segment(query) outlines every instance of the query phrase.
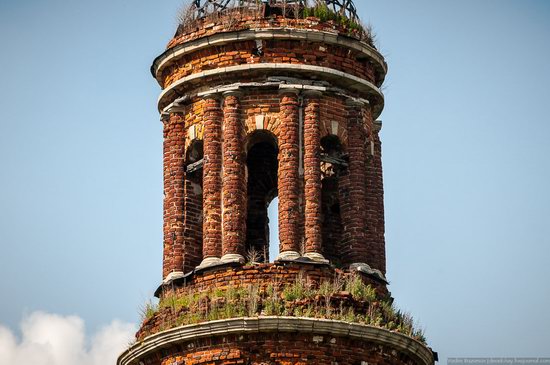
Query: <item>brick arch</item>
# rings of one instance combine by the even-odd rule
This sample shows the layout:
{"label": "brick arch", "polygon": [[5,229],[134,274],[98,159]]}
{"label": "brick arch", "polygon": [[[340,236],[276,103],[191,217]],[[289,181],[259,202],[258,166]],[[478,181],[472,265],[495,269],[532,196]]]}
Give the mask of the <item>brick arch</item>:
{"label": "brick arch", "polygon": [[256,131],[267,131],[271,133],[278,138],[279,134],[280,125],[279,120],[280,119],[279,112],[271,112],[257,114],[251,114],[246,117],[245,127],[247,135],[253,134]]}
{"label": "brick arch", "polygon": [[203,141],[204,137],[204,126],[200,123],[196,123],[198,124],[193,124],[188,126],[186,135],[185,146],[185,147],[186,152],[194,141]]}
{"label": "brick arch", "polygon": [[[249,256],[248,260],[254,260],[260,262],[267,262],[270,260],[269,255],[269,223],[267,210],[270,203],[278,194],[277,178],[278,170],[278,148],[277,137],[271,132],[267,130],[258,130],[248,134],[245,144],[247,155],[247,220],[246,245]],[[257,257],[253,259],[253,252]]]}
{"label": "brick arch", "polygon": [[332,119],[327,118],[323,118],[320,125],[320,133],[321,139],[328,137],[333,136],[337,137],[340,141],[341,145],[347,150],[348,141],[347,124],[345,120],[339,120],[339,121]]}

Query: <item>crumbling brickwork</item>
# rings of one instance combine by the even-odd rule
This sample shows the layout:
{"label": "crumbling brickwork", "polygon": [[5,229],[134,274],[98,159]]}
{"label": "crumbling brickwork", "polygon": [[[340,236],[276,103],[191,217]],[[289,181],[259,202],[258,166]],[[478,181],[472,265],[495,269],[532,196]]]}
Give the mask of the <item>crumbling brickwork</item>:
{"label": "crumbling brickwork", "polygon": [[164,162],[164,249],[163,272],[165,277],[171,272],[176,271],[183,266],[183,260],[184,254],[183,250],[184,212],[184,180],[185,158],[184,149],[185,131],[183,118],[177,114],[172,114],[168,120],[164,123],[164,154],[163,158]]}
{"label": "crumbling brickwork", "polygon": [[[145,319],[137,335],[138,341],[119,358],[119,365],[338,364],[342,365],[433,364],[433,357],[418,335],[397,327],[406,321],[393,311],[386,281],[383,187],[379,116],[385,103],[381,89],[388,66],[356,19],[345,19],[346,11],[321,16],[297,2],[289,9],[285,0],[239,2],[245,7],[229,8],[185,20],[164,52],[155,60],[151,70],[162,89],[157,105],[164,125],[164,221],[163,280],[156,293],[161,300],[159,308]],[[278,242],[270,242],[268,206],[278,196]],[[272,245],[278,244],[278,257],[268,256]],[[250,297],[235,294],[249,287]],[[303,292],[294,296],[292,287]]]}

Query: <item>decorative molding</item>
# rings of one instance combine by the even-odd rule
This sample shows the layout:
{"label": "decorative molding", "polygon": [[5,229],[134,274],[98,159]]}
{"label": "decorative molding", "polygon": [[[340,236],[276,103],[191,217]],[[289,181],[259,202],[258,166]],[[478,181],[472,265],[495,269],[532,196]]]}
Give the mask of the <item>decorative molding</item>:
{"label": "decorative molding", "polygon": [[[239,73],[250,71],[258,71],[265,75],[267,71],[274,74],[284,74],[288,72],[300,73],[306,75],[309,79],[313,73],[323,79],[338,85],[344,86],[347,90],[357,92],[362,94],[362,98],[355,98],[355,100],[366,100],[370,98],[374,98],[378,101],[375,104],[375,113],[376,117],[380,114],[383,107],[384,96],[380,89],[368,81],[348,73],[325,67],[319,66],[281,63],[263,63],[259,64],[250,64],[218,68],[189,75],[178,80],[162,91],[158,99],[158,108],[161,113],[171,103],[170,99],[187,92],[187,90],[179,91],[184,84],[202,85],[201,79],[208,77]],[[196,94],[200,97],[212,97],[212,88],[207,91],[200,91]],[[292,85],[284,84],[284,88],[304,89],[304,85]],[[201,86],[193,86],[194,90]]]}
{"label": "decorative molding", "polygon": [[305,318],[299,317],[255,317],[253,318],[239,318],[213,321],[179,327],[154,334],[135,344],[121,354],[117,361],[117,365],[138,365],[143,358],[163,349],[202,338],[208,338],[230,334],[253,333],[288,332],[309,333],[313,335],[326,335],[351,338],[384,345],[401,352],[412,358],[417,365],[434,365],[434,355],[429,348],[415,339],[399,333],[376,327],[366,325],[333,320]]}

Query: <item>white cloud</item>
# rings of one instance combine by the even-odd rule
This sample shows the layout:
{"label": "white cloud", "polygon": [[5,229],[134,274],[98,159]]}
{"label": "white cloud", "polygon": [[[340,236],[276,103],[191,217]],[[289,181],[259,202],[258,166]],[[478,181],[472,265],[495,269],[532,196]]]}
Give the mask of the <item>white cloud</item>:
{"label": "white cloud", "polygon": [[28,365],[114,365],[119,354],[127,347],[134,335],[136,327],[132,324],[124,323],[115,320],[108,325],[103,327],[89,339],[86,338],[85,328],[83,320],[76,316],[62,316],[40,312],[36,312],[23,319],[21,326],[22,339],[18,339],[11,330],[0,325],[0,365],[9,365],[13,364]]}

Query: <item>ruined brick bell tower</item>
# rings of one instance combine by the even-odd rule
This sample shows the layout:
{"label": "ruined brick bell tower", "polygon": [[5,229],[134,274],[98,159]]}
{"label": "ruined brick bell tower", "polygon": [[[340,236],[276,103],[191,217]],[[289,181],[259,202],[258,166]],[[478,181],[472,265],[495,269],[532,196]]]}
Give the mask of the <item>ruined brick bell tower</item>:
{"label": "ruined brick bell tower", "polygon": [[[157,102],[164,128],[164,228],[163,281],[156,293],[160,301],[144,309],[144,319],[134,344],[119,357],[118,365],[263,364],[316,364],[337,365],[392,364],[434,364],[434,354],[426,345],[422,332],[416,329],[410,316],[395,309],[386,281],[383,192],[379,117],[385,101],[380,89],[387,71],[386,63],[374,46],[369,31],[361,25],[352,0],[194,0],[182,12],[180,26],[164,53],[155,59],[151,71],[163,89]],[[279,247],[277,257],[271,257],[267,206],[278,196]]]}

